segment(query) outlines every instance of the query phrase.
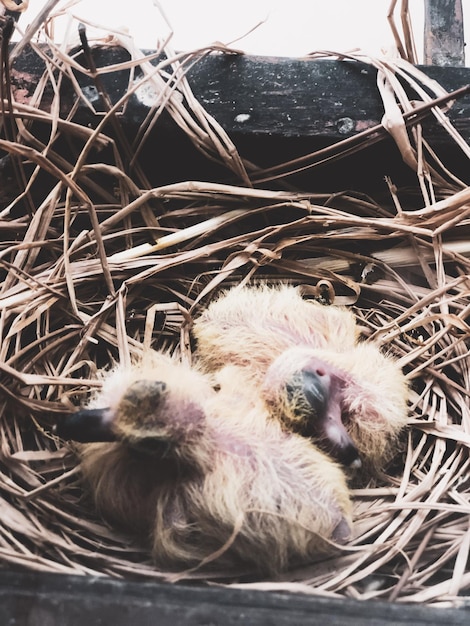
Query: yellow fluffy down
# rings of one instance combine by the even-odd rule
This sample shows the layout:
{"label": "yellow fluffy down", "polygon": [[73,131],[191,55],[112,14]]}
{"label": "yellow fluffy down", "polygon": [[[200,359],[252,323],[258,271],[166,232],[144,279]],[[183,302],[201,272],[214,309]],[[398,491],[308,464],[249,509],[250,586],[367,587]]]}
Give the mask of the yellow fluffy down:
{"label": "yellow fluffy down", "polygon": [[407,407],[408,389],[404,375],[394,359],[384,354],[375,344],[361,342],[355,318],[352,312],[342,307],[326,306],[302,298],[298,289],[287,285],[272,287],[265,285],[258,288],[243,287],[231,289],[210,305],[194,323],[194,333],[198,340],[200,362],[210,371],[231,363],[248,369],[252,378],[258,381],[272,413],[290,428],[295,428],[296,417],[285,396],[285,382],[297,371],[301,370],[312,357],[317,357],[343,371],[345,376],[344,409],[345,426],[369,470],[378,470],[396,454],[396,439],[407,423],[408,416]]}
{"label": "yellow fluffy down", "polygon": [[285,383],[317,357],[345,374],[341,389],[345,427],[370,469],[380,468],[396,451],[396,439],[407,420],[405,378],[393,360],[382,354],[374,344],[360,343],[354,316],[349,311],[304,300],[296,288],[285,286],[262,288],[236,288],[219,297],[194,323],[194,333],[198,342],[197,363],[191,368],[164,354],[155,353],[152,358],[105,373],[102,390],[90,401],[89,408],[104,408],[118,441],[81,445],[82,468],[99,512],[109,521],[146,539],[158,567],[173,569],[201,566],[240,566],[271,573],[314,559],[335,545],[347,541],[351,531],[351,503],[345,469],[317,446],[315,440],[298,434]]}
{"label": "yellow fluffy down", "polygon": [[[197,565],[222,551],[215,564],[244,566],[257,571],[276,572],[290,565],[310,560],[327,550],[330,541],[342,543],[348,538],[351,524],[351,504],[345,476],[340,467],[303,437],[284,431],[279,423],[271,419],[257,393],[242,371],[232,367],[220,372],[217,379],[206,378],[171,360],[158,359],[157,367],[118,368],[107,377],[103,391],[95,400],[118,408],[119,430],[130,446],[121,442],[86,444],[82,447],[82,470],[89,483],[98,511],[113,524],[148,537],[156,563],[161,567],[172,569]],[[165,437],[177,450],[160,458],[140,452],[136,446],[137,433],[148,436],[146,418],[142,424],[139,414],[123,412],[123,396],[130,383],[142,377],[177,384],[178,404],[204,415],[203,424],[197,428],[179,429],[181,419],[190,423],[191,414],[179,415],[173,411],[157,418]],[[197,380],[198,404],[194,405],[193,386]],[[216,383],[218,391],[214,391],[210,382]]]}

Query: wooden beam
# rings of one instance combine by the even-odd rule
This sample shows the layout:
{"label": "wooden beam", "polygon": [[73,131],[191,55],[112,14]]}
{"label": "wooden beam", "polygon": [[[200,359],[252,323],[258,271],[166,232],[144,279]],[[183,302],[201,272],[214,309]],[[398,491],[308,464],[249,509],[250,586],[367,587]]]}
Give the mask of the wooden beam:
{"label": "wooden beam", "polygon": [[23,573],[1,570],[0,575],[0,623],[23,626],[56,624],[62,626],[87,626],[91,624],[126,626],[130,624],[168,626],[191,626],[195,625],[218,626],[239,626],[244,623],[253,626],[266,626],[275,624],[279,626],[303,625],[316,626],[410,626],[434,626],[441,623],[452,626],[468,626],[469,610],[434,608],[417,605],[396,604],[373,601],[363,602],[347,599],[334,599],[301,594],[283,593],[190,585],[178,585],[150,582],[129,582],[106,578],[39,573]]}
{"label": "wooden beam", "polygon": [[[376,84],[376,70],[371,65],[349,61],[262,57],[242,55],[209,55],[192,64],[187,74],[194,95],[228,133],[255,136],[277,136],[287,138],[316,138],[321,143],[339,141],[380,124],[383,114],[383,106]],[[112,104],[123,96],[128,86],[128,72],[120,70],[101,74],[99,89],[92,79],[77,73],[82,92],[96,110],[104,112],[105,106],[100,101],[99,90],[105,89]],[[30,50],[16,59],[12,71],[12,82],[15,90],[20,92],[22,102],[26,104],[33,94],[44,67],[42,60]],[[448,92],[470,84],[470,68],[421,67],[425,74],[439,82]],[[125,124],[139,126],[148,114],[151,102],[138,92],[130,98],[120,119]],[[123,63],[128,59],[128,53],[119,47],[94,47],[93,56],[97,68]],[[470,98],[467,94],[448,115],[466,139],[470,141]],[[76,119],[95,125],[101,116],[92,116],[89,108],[83,100],[79,105]],[[64,89],[62,99],[62,116],[66,115],[75,103],[76,96],[74,88]],[[433,141],[447,141],[447,134],[436,126]],[[47,97],[42,106],[48,107]]]}
{"label": "wooden beam", "polygon": [[[351,188],[368,193],[375,190],[389,194],[383,179],[388,175],[398,187],[412,184],[415,174],[404,163],[396,144],[380,125],[384,111],[376,82],[376,69],[369,65],[350,61],[260,57],[216,54],[204,57],[192,63],[187,75],[193,94],[229,135],[243,158],[261,168],[269,168],[324,148],[333,148],[344,139],[354,139],[359,133],[379,127],[379,131],[367,148],[334,162],[325,159],[321,166],[309,169],[289,178],[289,183],[304,190],[328,192]],[[227,183],[227,169],[202,155],[165,111],[139,148],[139,162],[152,186],[193,179]],[[77,103],[77,92],[65,76],[62,82],[61,117],[65,118],[74,109],[74,121],[93,128],[102,120],[102,112],[125,95],[129,85],[129,70],[100,73],[99,84],[83,72],[75,72],[84,97]],[[424,133],[432,147],[455,175],[470,183],[468,162],[455,142],[431,114],[423,121]],[[145,89],[130,96],[123,111],[119,112],[102,130],[119,140],[116,124],[123,130],[130,145],[134,142],[153,102]],[[26,50],[14,60],[11,77],[14,93],[21,103],[29,104],[44,69],[43,61],[32,50]],[[451,92],[470,84],[470,68],[422,66],[424,73]],[[470,98],[469,94],[459,99],[446,114],[466,141],[470,141]],[[92,49],[94,65],[98,68],[120,65],[130,58],[125,50],[111,45]],[[0,206],[17,196],[18,186],[11,172],[11,159],[7,158],[0,173]],[[74,155],[67,152],[76,140],[62,134],[54,148],[73,161]],[[47,123],[37,121],[32,128],[33,134],[46,144],[49,139]],[[40,106],[47,111],[52,93],[46,93]],[[73,58],[87,68],[86,60],[78,54]],[[104,103],[99,93],[107,93]]]}

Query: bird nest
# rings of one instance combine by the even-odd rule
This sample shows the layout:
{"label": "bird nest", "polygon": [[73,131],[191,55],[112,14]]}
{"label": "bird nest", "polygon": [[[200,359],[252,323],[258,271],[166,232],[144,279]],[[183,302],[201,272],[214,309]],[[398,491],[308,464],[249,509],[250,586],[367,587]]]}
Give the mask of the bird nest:
{"label": "bird nest", "polygon": [[[91,76],[72,56],[49,42],[47,49],[32,45],[47,65],[32,101],[24,104],[4,70],[2,151],[4,163],[13,169],[22,189],[3,199],[1,214],[1,347],[0,558],[4,566],[31,570],[173,581],[195,579],[245,587],[293,591],[340,597],[442,604],[454,602],[470,588],[467,560],[470,543],[470,428],[468,359],[470,268],[468,240],[470,189],[431,155],[418,118],[407,114],[416,108],[397,87],[395,75],[405,74],[421,96],[421,108],[432,112],[460,146],[466,159],[470,152],[442,111],[447,94],[404,60],[389,64],[364,57],[349,59],[376,65],[384,99],[385,123],[416,175],[415,189],[400,190],[389,184],[389,197],[381,202],[357,193],[316,194],[291,189],[289,176],[300,164],[284,163],[276,171],[276,180],[242,159],[229,137],[196,101],[183,74],[197,56],[168,54],[157,71],[126,41],[131,60],[116,69],[142,68],[138,85],[153,84],[159,94],[150,114],[148,127],[166,110],[204,154],[224,168],[231,183],[190,181],[152,187],[128,150],[136,147],[122,134],[111,104],[95,129],[61,116],[60,83],[73,69]],[[354,488],[354,540],[332,557],[268,580],[252,579],[249,572],[191,570],[177,573],[158,570],[140,545],[132,538],[104,524],[84,495],[74,451],[51,433],[59,417],[80,405],[100,383],[96,372],[114,361],[128,362],[150,350],[169,349],[190,362],[192,354],[191,320],[224,287],[261,280],[299,285],[312,296],[353,308],[364,335],[398,359],[411,386],[408,428],[403,438],[403,450],[379,477]],[[76,147],[73,161],[59,151],[64,138]],[[301,167],[314,167],[320,155],[305,156]],[[46,141],[34,136],[35,127],[48,128]],[[366,133],[354,147],[364,149],[372,137]],[[346,142],[335,147],[337,155],[350,147]],[[76,98],[83,97],[75,80]]]}

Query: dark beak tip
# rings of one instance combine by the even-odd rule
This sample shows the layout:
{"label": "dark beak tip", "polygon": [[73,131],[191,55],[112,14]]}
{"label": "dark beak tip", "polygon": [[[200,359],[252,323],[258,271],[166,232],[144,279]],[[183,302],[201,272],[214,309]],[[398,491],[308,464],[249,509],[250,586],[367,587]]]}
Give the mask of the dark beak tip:
{"label": "dark beak tip", "polygon": [[70,413],[65,416],[53,426],[52,431],[55,435],[62,439],[75,441],[80,443],[103,442],[111,442],[117,440],[111,424],[107,418],[107,409],[83,409],[74,413]]}

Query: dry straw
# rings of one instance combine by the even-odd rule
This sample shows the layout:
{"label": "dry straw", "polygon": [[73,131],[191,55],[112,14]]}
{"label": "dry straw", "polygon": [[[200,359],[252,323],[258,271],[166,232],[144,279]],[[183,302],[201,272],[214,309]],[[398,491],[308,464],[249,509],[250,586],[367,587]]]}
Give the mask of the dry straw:
{"label": "dry straw", "polygon": [[[2,192],[0,260],[1,278],[0,303],[0,430],[0,558],[5,567],[19,566],[31,570],[169,580],[208,579],[203,568],[177,575],[155,569],[144,552],[128,538],[103,525],[82,495],[75,457],[49,433],[58,416],[78,405],[97,384],[96,371],[114,358],[126,361],[148,349],[173,348],[185,359],[191,359],[190,317],[222,287],[255,279],[285,280],[312,288],[319,280],[332,286],[338,303],[353,306],[365,333],[400,359],[412,386],[409,429],[404,439],[404,451],[380,479],[355,490],[355,540],[341,555],[288,574],[275,581],[240,582],[239,572],[222,571],[211,577],[224,584],[362,599],[374,598],[441,605],[458,604],[469,589],[470,501],[469,319],[470,305],[469,255],[470,191],[431,150],[420,123],[425,115],[433,115],[460,148],[462,160],[469,160],[470,149],[446,117],[446,110],[461,93],[450,95],[402,56],[393,60],[376,60],[357,54],[347,55],[351,62],[368,62],[377,68],[377,86],[384,103],[383,125],[336,146],[263,171],[244,161],[226,133],[195,99],[185,74],[210,49],[175,55],[165,43],[155,54],[160,60],[156,66],[125,37],[113,32],[114,40],[129,49],[130,61],[119,66],[86,71],[70,53],[70,46],[56,44],[49,38],[51,1],[12,54],[18,55],[27,40],[47,64],[31,102],[24,104],[9,91],[8,61],[3,55],[3,113],[2,163],[11,165],[20,184],[20,193]],[[291,190],[289,174],[363,149],[386,132],[392,134],[407,164],[416,172],[416,187],[405,194],[413,198],[413,209],[402,203],[405,193],[389,181],[390,199],[381,203],[352,192],[319,195]],[[162,112],[166,111],[206,157],[226,167],[229,184],[188,181],[152,189],[139,165],[139,148]],[[111,105],[95,130],[61,118],[60,87],[67,77],[80,99],[82,95],[72,70],[93,75],[98,88],[102,73],[140,67],[142,74],[118,104]],[[131,92],[145,84],[155,90],[155,103],[135,143],[123,136],[115,113],[122,110]],[[80,146],[73,163],[58,150],[59,136]],[[34,136],[38,124],[49,133],[46,140]],[[402,84],[408,84],[417,101],[410,100]],[[41,28],[42,48],[36,44],[36,29]],[[101,148],[109,157],[100,162]],[[49,107],[41,106],[47,94]]]}

